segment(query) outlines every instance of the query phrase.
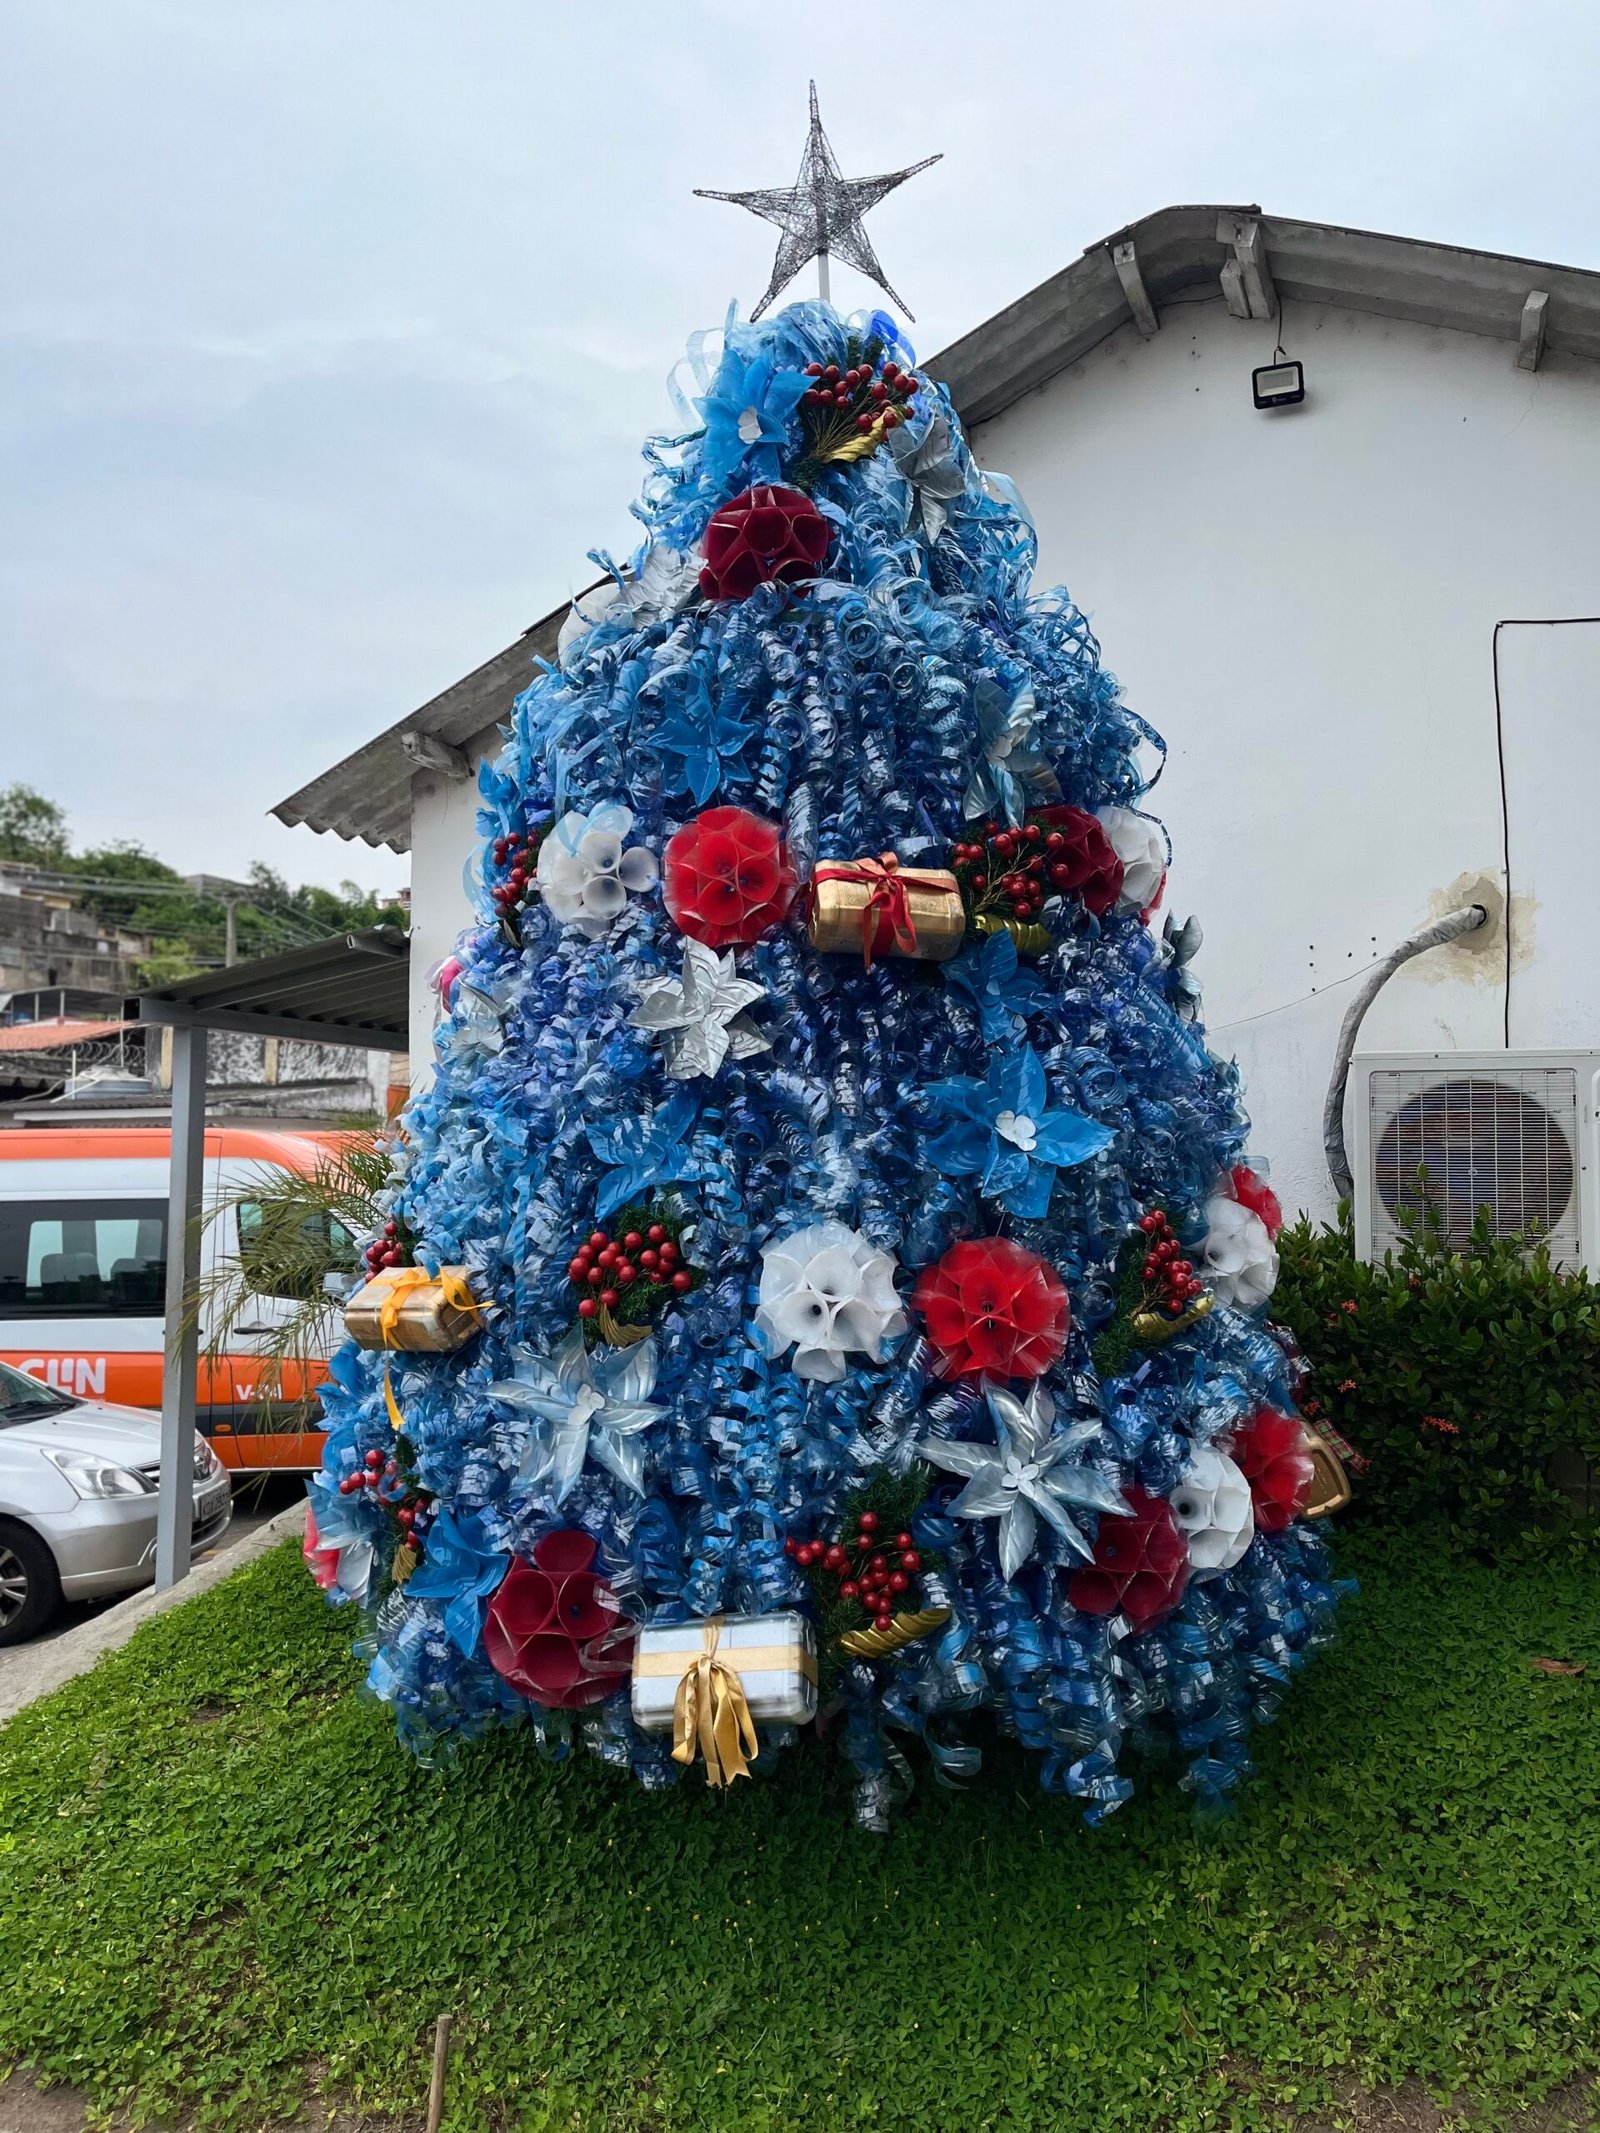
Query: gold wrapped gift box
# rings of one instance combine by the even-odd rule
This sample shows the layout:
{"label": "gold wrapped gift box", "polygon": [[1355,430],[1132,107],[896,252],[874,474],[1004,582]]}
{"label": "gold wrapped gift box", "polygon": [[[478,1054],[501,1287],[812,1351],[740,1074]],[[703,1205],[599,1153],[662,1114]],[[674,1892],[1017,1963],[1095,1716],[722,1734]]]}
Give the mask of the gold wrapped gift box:
{"label": "gold wrapped gift box", "polygon": [[480,1327],[485,1309],[471,1295],[465,1267],[442,1267],[436,1277],[417,1267],[387,1268],[372,1278],[346,1302],[344,1313],[347,1333],[363,1348],[421,1353],[448,1353],[460,1348]]}
{"label": "gold wrapped gift box", "polygon": [[1306,1447],[1311,1457],[1314,1471],[1311,1489],[1303,1514],[1308,1520],[1325,1517],[1343,1508],[1351,1501],[1352,1488],[1343,1462],[1331,1445],[1313,1431],[1306,1432]]}
{"label": "gold wrapped gift box", "polygon": [[966,930],[966,913],[955,875],[946,870],[903,867],[891,852],[876,858],[818,862],[809,891],[807,919],[810,944],[822,953],[859,953],[867,966],[885,956],[934,961],[946,960],[959,952]]}

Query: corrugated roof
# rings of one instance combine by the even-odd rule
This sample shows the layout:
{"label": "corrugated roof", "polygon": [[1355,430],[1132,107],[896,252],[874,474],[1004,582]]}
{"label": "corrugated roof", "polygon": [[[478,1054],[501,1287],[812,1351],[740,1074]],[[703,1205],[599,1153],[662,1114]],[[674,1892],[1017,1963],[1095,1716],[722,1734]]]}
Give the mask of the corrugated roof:
{"label": "corrugated roof", "polygon": [[322,774],[271,811],[279,820],[402,851],[409,850],[413,763],[404,750],[402,735],[421,734],[457,748],[508,717],[513,702],[533,678],[535,659],[554,659],[557,637],[569,610],[566,603],[528,628],[511,645]]}
{"label": "corrugated roof", "polygon": [[407,936],[393,929],[377,928],[358,933],[337,935],[278,956],[253,960],[148,991],[125,1003],[129,1021],[202,1027],[404,1051],[408,1033],[409,947]]}
{"label": "corrugated roof", "polygon": [[0,1026],[0,1053],[46,1053],[116,1034],[129,1025],[122,1021],[60,1020]]}
{"label": "corrugated roof", "polygon": [[[1081,257],[922,366],[945,385],[967,427],[993,419],[1128,323],[1134,314],[1112,254],[1131,243],[1139,278],[1156,314],[1179,293],[1211,282],[1222,293],[1221,276],[1236,256],[1225,226],[1244,217],[1258,223],[1275,289],[1289,300],[1332,305],[1518,342],[1526,299],[1535,289],[1548,293],[1545,344],[1550,350],[1600,360],[1600,273],[1503,255],[1264,214],[1255,206],[1209,205],[1165,207],[1087,248]],[[272,811],[279,819],[402,851],[409,848],[411,764],[400,736],[420,733],[457,746],[504,720],[530,675],[534,654],[550,658],[568,607],[564,604],[495,657],[312,781]]]}

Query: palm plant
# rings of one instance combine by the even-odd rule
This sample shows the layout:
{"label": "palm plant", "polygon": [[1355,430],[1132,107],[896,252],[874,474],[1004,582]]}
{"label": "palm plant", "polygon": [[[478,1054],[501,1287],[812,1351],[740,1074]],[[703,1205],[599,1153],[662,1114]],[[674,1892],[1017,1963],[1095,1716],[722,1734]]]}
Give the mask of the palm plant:
{"label": "palm plant", "polygon": [[[232,1216],[225,1233],[239,1237],[237,1256],[219,1256],[200,1280],[189,1304],[189,1316],[205,1330],[204,1353],[214,1365],[229,1352],[248,1323],[263,1397],[282,1402],[294,1418],[309,1416],[318,1404],[314,1378],[339,1335],[343,1302],[361,1268],[358,1241],[383,1226],[384,1200],[393,1183],[391,1149],[372,1136],[354,1133],[323,1146],[310,1170],[294,1170],[266,1164],[231,1187],[207,1210],[206,1228]],[[263,1315],[262,1299],[273,1299],[276,1309]]]}

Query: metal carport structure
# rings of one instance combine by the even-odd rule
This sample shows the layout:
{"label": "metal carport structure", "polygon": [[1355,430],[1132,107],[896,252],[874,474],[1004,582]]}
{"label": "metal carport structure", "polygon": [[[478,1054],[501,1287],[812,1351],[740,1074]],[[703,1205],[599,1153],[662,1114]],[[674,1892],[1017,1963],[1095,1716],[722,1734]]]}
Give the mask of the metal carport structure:
{"label": "metal carport structure", "polygon": [[207,1033],[212,1030],[403,1052],[408,1042],[409,942],[394,928],[333,936],[275,957],[251,961],[150,990],[126,1001],[125,1019],[172,1029],[171,1142],[165,1311],[167,1344],[162,1396],[156,1587],[170,1587],[188,1574],[190,1562],[193,1445],[199,1336],[197,1320],[185,1307],[198,1282],[204,1160]]}

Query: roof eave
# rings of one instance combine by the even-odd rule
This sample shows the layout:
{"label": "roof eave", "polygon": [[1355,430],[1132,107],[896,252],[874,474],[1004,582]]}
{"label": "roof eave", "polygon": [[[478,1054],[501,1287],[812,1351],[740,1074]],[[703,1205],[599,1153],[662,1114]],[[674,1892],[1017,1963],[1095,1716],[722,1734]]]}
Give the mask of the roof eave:
{"label": "roof eave", "polygon": [[571,605],[567,602],[526,629],[512,644],[309,782],[269,811],[278,820],[404,853],[409,847],[412,778],[417,768],[405,750],[404,735],[420,735],[457,750],[503,720],[512,701],[533,678],[536,661],[554,659],[557,637]]}

